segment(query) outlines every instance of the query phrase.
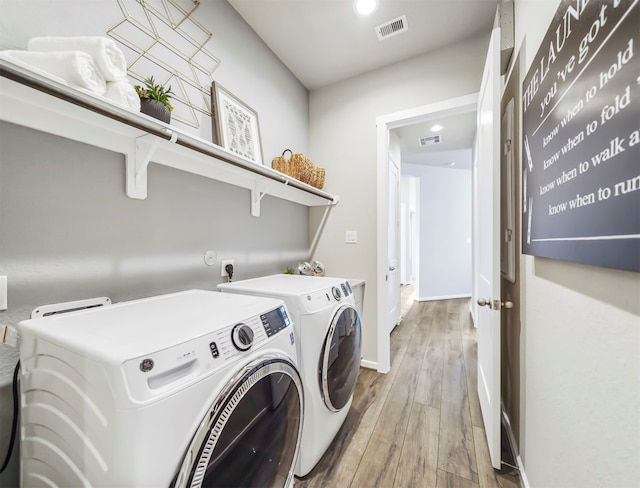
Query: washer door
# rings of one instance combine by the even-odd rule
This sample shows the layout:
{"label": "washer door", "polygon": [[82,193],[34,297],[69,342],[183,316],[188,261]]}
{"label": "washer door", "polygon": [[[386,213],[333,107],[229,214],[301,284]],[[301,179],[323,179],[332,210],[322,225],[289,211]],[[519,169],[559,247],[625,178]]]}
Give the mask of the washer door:
{"label": "washer door", "polygon": [[360,368],[361,352],[361,324],[359,315],[352,305],[342,305],[334,316],[328,331],[320,357],[319,372],[320,387],[325,404],[331,411],[336,412],[340,410],[347,404],[353,393]]}
{"label": "washer door", "polygon": [[292,480],[294,463],[298,451],[302,426],[303,406],[302,384],[298,371],[284,356],[268,355],[260,358],[247,366],[232,380],[203,419],[189,447],[173,486],[180,487],[285,487]]}

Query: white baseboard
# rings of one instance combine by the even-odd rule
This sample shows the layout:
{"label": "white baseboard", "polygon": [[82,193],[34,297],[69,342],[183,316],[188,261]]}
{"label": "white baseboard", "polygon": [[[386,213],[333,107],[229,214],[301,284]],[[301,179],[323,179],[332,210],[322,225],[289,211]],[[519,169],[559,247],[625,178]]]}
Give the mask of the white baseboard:
{"label": "white baseboard", "polygon": [[514,454],[520,477],[521,488],[531,488],[529,483],[525,472],[523,462],[519,452],[518,448],[508,415],[507,414],[503,403],[501,402],[502,421],[505,428],[511,449]]}
{"label": "white baseboard", "polygon": [[445,295],[441,296],[425,297],[421,297],[415,299],[418,301],[426,301],[445,300],[449,299],[466,298],[471,298],[471,294],[460,294],[458,295]]}
{"label": "white baseboard", "polygon": [[373,361],[370,361],[362,359],[360,365],[362,367],[369,369],[378,370],[378,363]]}

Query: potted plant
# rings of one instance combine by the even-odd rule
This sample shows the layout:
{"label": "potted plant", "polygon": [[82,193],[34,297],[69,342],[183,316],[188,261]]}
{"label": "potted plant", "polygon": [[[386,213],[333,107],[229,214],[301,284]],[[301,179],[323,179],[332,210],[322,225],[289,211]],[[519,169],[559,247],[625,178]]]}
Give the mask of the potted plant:
{"label": "potted plant", "polygon": [[136,92],[140,98],[141,104],[141,112],[160,120],[166,123],[170,123],[171,113],[173,107],[169,101],[173,95],[170,85],[167,89],[161,85],[156,83],[153,76],[143,80],[144,86],[135,85]]}

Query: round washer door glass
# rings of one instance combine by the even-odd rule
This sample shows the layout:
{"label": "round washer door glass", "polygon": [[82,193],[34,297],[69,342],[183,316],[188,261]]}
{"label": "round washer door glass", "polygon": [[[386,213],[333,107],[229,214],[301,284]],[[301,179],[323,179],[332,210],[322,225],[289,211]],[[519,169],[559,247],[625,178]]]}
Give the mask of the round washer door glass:
{"label": "round washer door glass", "polygon": [[180,487],[233,487],[279,488],[287,486],[293,476],[293,463],[298,450],[302,424],[302,386],[300,377],[295,367],[285,359],[263,358],[242,370],[220,396],[205,416],[196,433],[187,452],[173,486]]}
{"label": "round washer door glass", "polygon": [[361,324],[359,314],[351,305],[342,305],[335,314],[325,340],[320,359],[319,372],[320,387],[325,404],[331,411],[339,411],[347,404],[353,393],[359,371],[361,355]]}

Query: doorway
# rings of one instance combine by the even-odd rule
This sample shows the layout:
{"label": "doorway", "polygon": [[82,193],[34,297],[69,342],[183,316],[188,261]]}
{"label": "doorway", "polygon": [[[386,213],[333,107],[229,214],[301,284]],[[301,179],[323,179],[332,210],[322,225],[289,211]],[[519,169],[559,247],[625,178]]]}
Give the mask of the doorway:
{"label": "doorway", "polygon": [[478,94],[476,93],[433,104],[377,117],[376,121],[377,129],[377,177],[378,181],[377,204],[377,269],[376,274],[378,283],[387,285],[378,287],[377,296],[377,308],[376,313],[378,318],[377,345],[378,371],[385,373],[389,371],[391,362],[389,329],[387,328],[389,312],[395,304],[390,304],[389,259],[389,247],[388,232],[390,220],[390,207],[389,203],[392,196],[389,190],[388,177],[389,173],[390,131],[419,123],[431,121],[435,119],[473,112],[477,109]]}

